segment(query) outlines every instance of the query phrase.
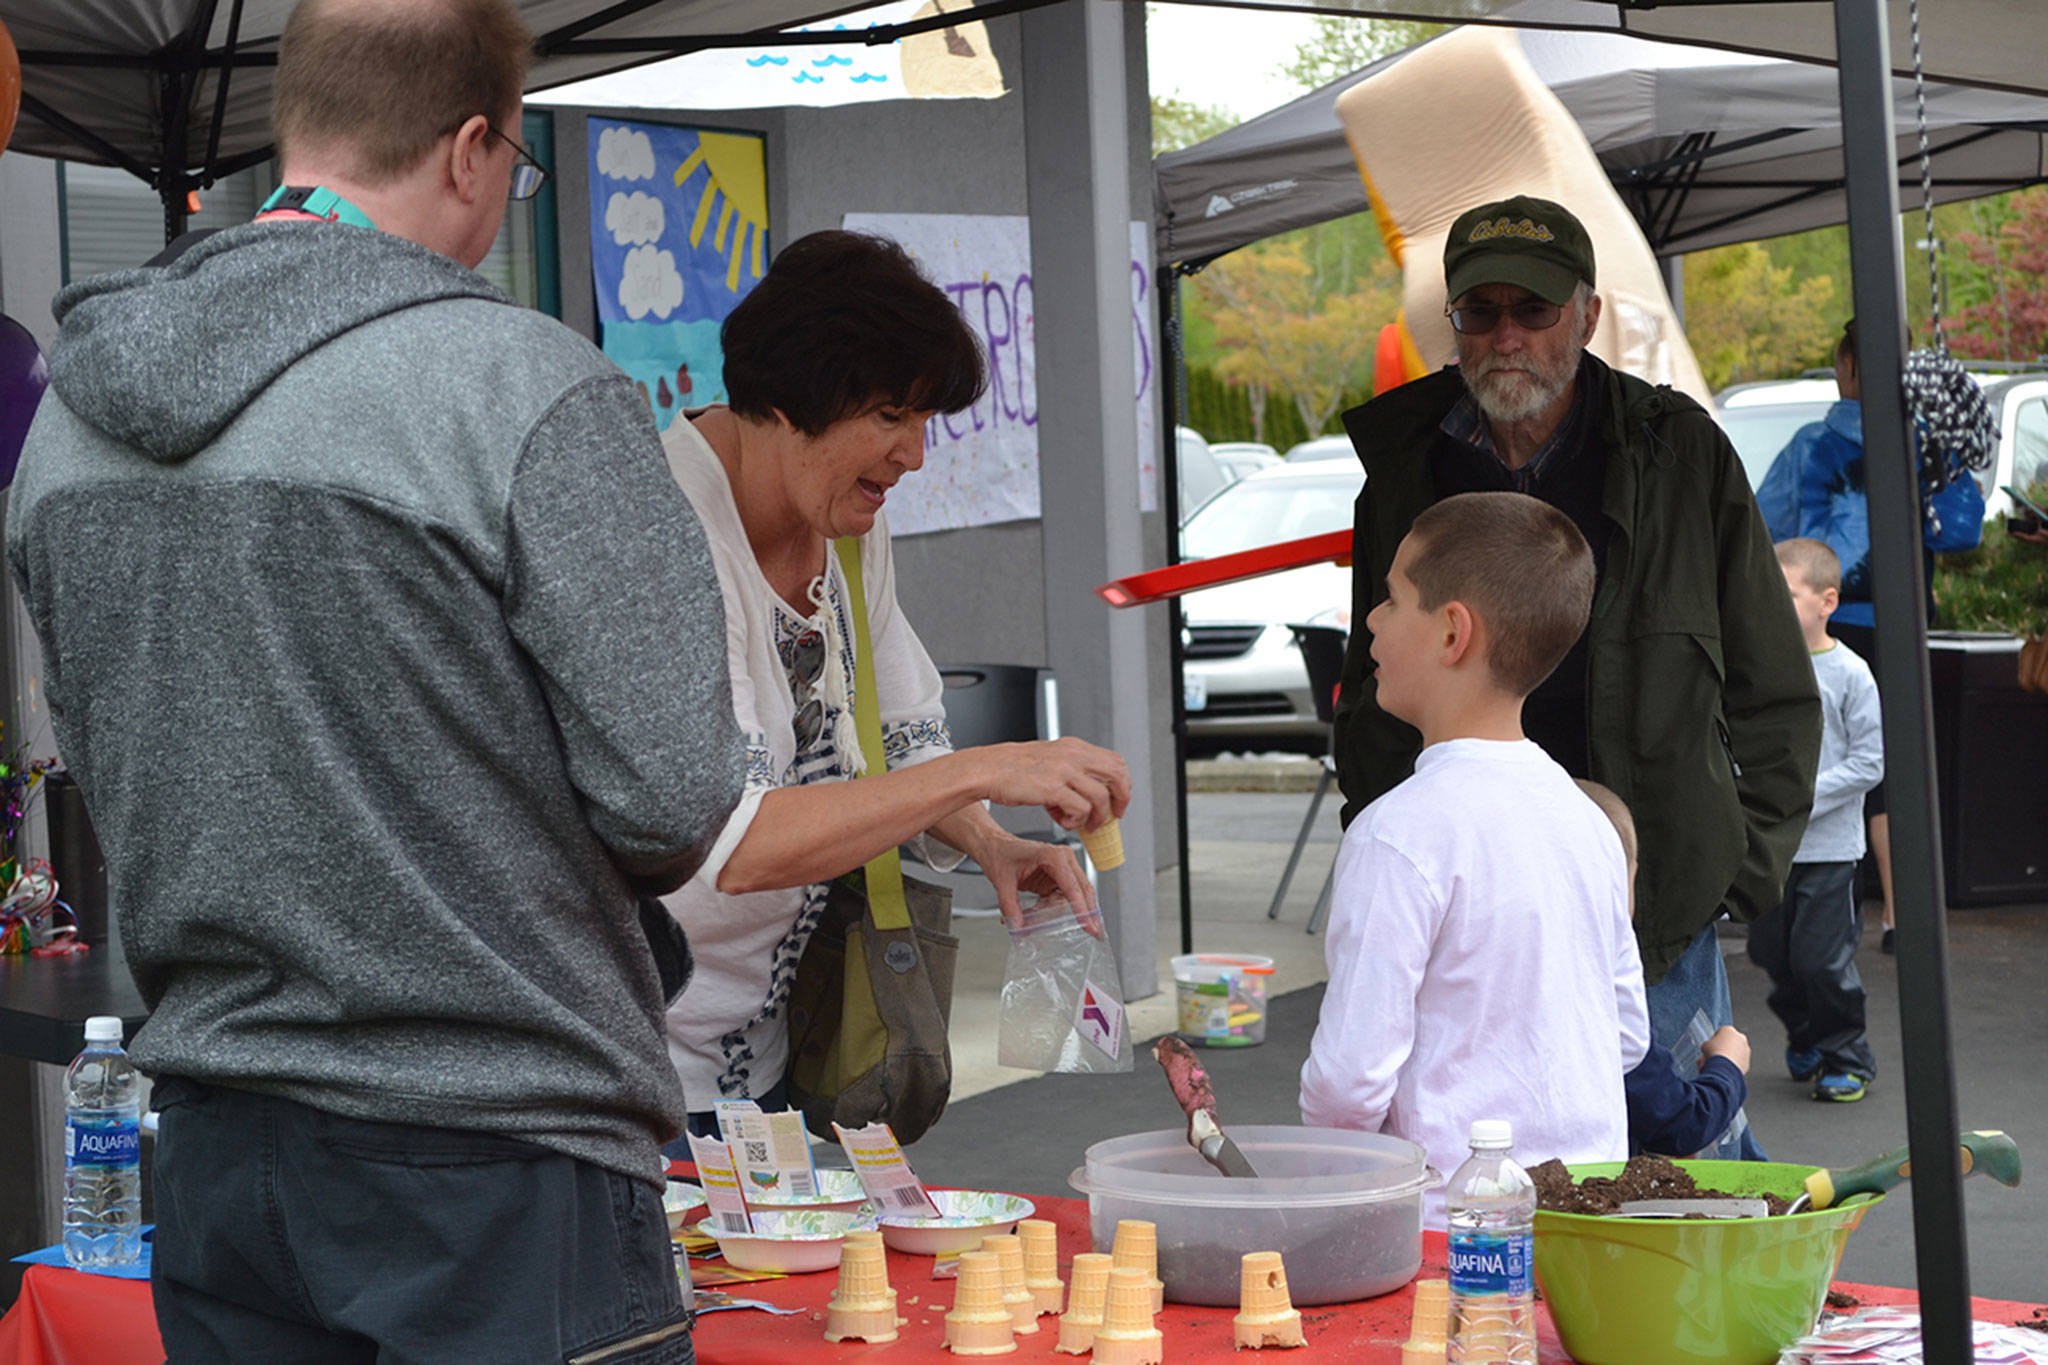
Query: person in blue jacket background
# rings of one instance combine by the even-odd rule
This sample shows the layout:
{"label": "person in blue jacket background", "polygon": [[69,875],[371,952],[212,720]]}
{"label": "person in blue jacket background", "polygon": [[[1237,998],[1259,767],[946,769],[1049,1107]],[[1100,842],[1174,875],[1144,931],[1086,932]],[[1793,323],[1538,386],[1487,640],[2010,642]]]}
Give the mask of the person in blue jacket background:
{"label": "person in blue jacket background", "polygon": [[[1834,551],[1842,566],[1840,604],[1830,624],[1831,633],[1876,668],[1875,617],[1871,597],[1869,516],[1866,496],[1856,321],[1848,320],[1835,350],[1834,366],[1840,398],[1819,421],[1799,430],[1775,460],[1757,491],[1757,503],[1774,542],[1803,537],[1821,540]],[[1975,479],[1966,473],[1958,475],[1928,500],[1935,516],[1923,519],[1928,620],[1934,619],[1932,555],[1974,549],[1981,540],[1985,501]],[[1895,916],[1884,787],[1881,783],[1865,797],[1870,852],[1877,862],[1884,902],[1881,951],[1893,953]]]}

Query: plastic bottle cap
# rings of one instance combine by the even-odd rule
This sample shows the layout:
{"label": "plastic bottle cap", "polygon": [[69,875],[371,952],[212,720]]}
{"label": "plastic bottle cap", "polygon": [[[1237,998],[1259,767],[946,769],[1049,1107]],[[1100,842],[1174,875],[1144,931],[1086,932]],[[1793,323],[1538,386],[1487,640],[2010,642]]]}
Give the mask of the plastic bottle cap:
{"label": "plastic bottle cap", "polygon": [[1482,1119],[1473,1121],[1470,1130],[1469,1142],[1471,1146],[1508,1147],[1512,1145],[1511,1123],[1507,1120],[1497,1119]]}
{"label": "plastic bottle cap", "polygon": [[119,1016],[92,1016],[85,1022],[84,1037],[87,1042],[122,1042],[124,1035],[124,1024]]}

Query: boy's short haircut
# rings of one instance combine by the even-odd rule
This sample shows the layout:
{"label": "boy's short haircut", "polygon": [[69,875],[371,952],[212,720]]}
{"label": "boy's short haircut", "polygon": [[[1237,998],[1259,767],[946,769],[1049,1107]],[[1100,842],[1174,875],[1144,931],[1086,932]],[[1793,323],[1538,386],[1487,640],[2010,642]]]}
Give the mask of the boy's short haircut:
{"label": "boy's short haircut", "polygon": [[1628,866],[1635,867],[1638,863],[1638,839],[1632,814],[1626,803],[1611,788],[1586,778],[1574,778],[1575,783],[1612,823],[1620,839]]}
{"label": "boy's short haircut", "polygon": [[1586,539],[1567,515],[1537,498],[1515,492],[1473,492],[1446,497],[1419,514],[1410,529],[1418,547],[1408,571],[1424,610],[1433,611],[1454,600],[1464,603],[1484,624],[1489,639],[1488,662],[1495,684],[1515,695],[1527,696],[1556,668],[1584,632],[1590,613],[1595,584],[1595,565]]}
{"label": "boy's short haircut", "polygon": [[1774,547],[1779,563],[1785,568],[1795,571],[1810,590],[1816,593],[1832,590],[1839,592],[1842,578],[1839,558],[1825,542],[1815,538],[1800,537],[1778,542]]}
{"label": "boy's short haircut", "polygon": [[281,35],[271,117],[280,154],[288,158],[306,149],[341,148],[354,159],[349,171],[369,186],[388,184],[418,166],[439,140],[481,114],[503,135],[517,137],[519,129],[503,125],[519,110],[533,39],[512,0],[428,0],[372,6],[305,0],[292,13]]}

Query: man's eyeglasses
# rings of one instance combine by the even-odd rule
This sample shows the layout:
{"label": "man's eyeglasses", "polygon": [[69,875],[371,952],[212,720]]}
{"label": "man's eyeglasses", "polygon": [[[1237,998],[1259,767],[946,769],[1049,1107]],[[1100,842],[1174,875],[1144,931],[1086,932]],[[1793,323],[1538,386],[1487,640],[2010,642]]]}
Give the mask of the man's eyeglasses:
{"label": "man's eyeglasses", "polygon": [[1466,335],[1484,335],[1494,331],[1504,315],[1512,319],[1517,327],[1530,331],[1545,330],[1556,325],[1562,314],[1562,306],[1539,299],[1526,299],[1506,307],[1488,304],[1471,304],[1447,308],[1445,313],[1456,332]]}
{"label": "man's eyeglasses", "polygon": [[549,179],[549,172],[524,144],[499,131],[496,127],[487,124],[487,132],[514,147],[518,159],[514,166],[508,196],[512,201],[524,201],[532,198]]}
{"label": "man's eyeglasses", "polygon": [[793,689],[800,700],[793,721],[797,750],[800,755],[816,743],[824,731],[825,707],[816,690],[823,675],[826,658],[824,637],[818,630],[807,630],[795,642],[791,663]]}

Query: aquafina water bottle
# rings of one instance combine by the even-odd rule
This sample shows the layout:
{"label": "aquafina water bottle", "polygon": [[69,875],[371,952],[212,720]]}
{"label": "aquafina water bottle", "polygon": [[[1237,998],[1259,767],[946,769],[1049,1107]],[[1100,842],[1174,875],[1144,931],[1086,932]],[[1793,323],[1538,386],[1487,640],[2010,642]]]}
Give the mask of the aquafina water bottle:
{"label": "aquafina water bottle", "polygon": [[1448,1359],[1453,1365],[1537,1365],[1537,1348],[1533,1288],[1533,1221],[1537,1200],[1533,1182],[1511,1156],[1512,1126],[1505,1120],[1478,1120],[1470,1129],[1471,1155],[1452,1176],[1446,1195],[1448,1221],[1450,1324]]}
{"label": "aquafina water bottle", "polygon": [[140,1257],[140,1077],[122,1048],[123,1024],[117,1016],[90,1017],[85,1026],[85,1048],[67,1069],[63,1249],[67,1263],[78,1269],[133,1264]]}

